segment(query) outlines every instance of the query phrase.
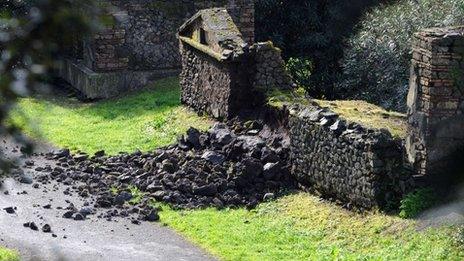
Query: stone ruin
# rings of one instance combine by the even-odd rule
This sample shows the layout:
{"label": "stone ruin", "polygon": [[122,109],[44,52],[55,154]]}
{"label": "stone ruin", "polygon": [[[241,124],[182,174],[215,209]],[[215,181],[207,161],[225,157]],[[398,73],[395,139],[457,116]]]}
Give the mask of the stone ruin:
{"label": "stone ruin", "polygon": [[416,175],[429,175],[445,174],[451,165],[458,163],[458,153],[464,154],[464,58],[464,26],[454,28],[433,28],[415,34],[414,39],[410,86],[407,103],[408,107],[408,120],[409,126],[406,144],[408,160]]}
{"label": "stone ruin", "polygon": [[[291,172],[301,186],[314,190],[322,195],[352,206],[363,208],[384,207],[399,200],[414,188],[416,174],[432,176],[439,170],[446,170],[454,156],[462,151],[464,143],[464,87],[461,89],[464,46],[463,28],[448,29],[429,29],[415,35],[411,77],[411,85],[408,101],[409,132],[406,141],[393,137],[386,129],[371,129],[349,121],[329,110],[316,105],[286,104],[279,114],[284,115],[283,124],[290,141],[289,149]],[[225,9],[210,9],[201,11],[182,26],[179,32],[183,69],[181,74],[182,102],[201,113],[206,113],[217,118],[231,118],[244,108],[257,108],[259,100],[268,89],[292,87],[279,52],[271,43],[259,43],[248,47]]]}
{"label": "stone ruin", "polygon": [[108,12],[95,14],[93,10],[83,10],[91,15],[97,16],[102,22],[104,29],[85,39],[76,36],[75,44],[67,50],[66,57],[61,64],[58,74],[89,99],[109,98],[128,91],[140,88],[155,79],[177,75],[181,67],[181,61],[176,34],[177,28],[197,11],[205,8],[216,7],[223,7],[227,9],[246,42],[253,43],[254,39],[254,1],[242,0],[131,0],[99,0],[98,3]]}
{"label": "stone ruin", "polygon": [[[130,1],[109,0],[104,2],[115,7],[107,16],[111,22],[104,30],[89,39],[79,40],[71,50],[60,71],[61,75],[89,98],[108,98],[129,90],[138,88],[155,79],[178,73],[181,65],[181,101],[200,113],[208,114],[218,119],[230,119],[245,109],[253,110],[264,105],[265,95],[268,90],[293,88],[293,83],[287,71],[279,49],[271,43],[254,43],[253,1],[159,1],[134,0]],[[464,91],[463,80],[464,27],[440,29],[428,29],[414,35],[410,89],[408,97],[408,135],[404,141],[396,139],[386,130],[370,129],[349,121],[326,109],[313,105],[291,105],[278,112],[283,118],[281,122],[289,137],[289,163],[292,174],[301,186],[313,189],[327,197],[333,198],[346,204],[363,208],[382,207],[397,201],[415,186],[414,181],[417,177],[440,177],[440,173],[446,173],[451,165],[459,162],[456,157],[462,156],[464,143]],[[179,27],[177,38],[174,31]]]}
{"label": "stone ruin", "polygon": [[246,41],[226,9],[217,8],[200,11],[179,28],[179,36],[182,59],[181,85],[182,93],[181,101],[199,112],[208,114],[220,119],[227,119],[236,115],[242,110],[259,107],[264,101],[264,93],[266,89],[279,88],[292,88],[292,82],[280,53],[280,50],[274,47],[271,42],[254,44],[250,46]]}

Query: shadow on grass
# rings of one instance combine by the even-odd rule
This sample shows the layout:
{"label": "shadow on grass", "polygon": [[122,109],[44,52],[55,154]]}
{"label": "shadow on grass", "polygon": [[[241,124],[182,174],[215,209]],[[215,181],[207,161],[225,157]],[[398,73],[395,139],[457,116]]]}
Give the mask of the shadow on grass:
{"label": "shadow on grass", "polygon": [[104,100],[95,101],[86,103],[78,100],[70,91],[65,89],[61,86],[53,86],[45,93],[38,94],[34,96],[35,99],[43,101],[47,104],[49,104],[76,111],[83,116],[97,116],[106,120],[111,120],[119,117],[123,118],[130,118],[137,116],[152,114],[153,112],[162,113],[166,112],[173,108],[180,106],[180,89],[178,77],[172,77],[170,78],[162,79],[136,92],[120,94],[120,96]]}

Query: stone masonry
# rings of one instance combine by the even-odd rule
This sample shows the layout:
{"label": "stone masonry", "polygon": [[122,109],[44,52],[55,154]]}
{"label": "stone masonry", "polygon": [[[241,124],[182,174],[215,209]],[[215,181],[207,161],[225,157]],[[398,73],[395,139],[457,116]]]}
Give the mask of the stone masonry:
{"label": "stone masonry", "polygon": [[255,97],[250,79],[250,58],[246,53],[248,48],[227,10],[219,8],[205,9],[199,12],[185,23],[179,30],[180,47],[182,55],[181,90],[181,101],[200,113],[205,113],[216,118],[225,119],[229,118],[241,109],[253,107]]}
{"label": "stone masonry", "polygon": [[100,0],[99,3],[107,13],[101,13],[97,15],[105,28],[88,39],[77,39],[74,47],[60,70],[60,76],[69,82],[86,96],[91,99],[108,98],[129,90],[137,89],[160,77],[177,75],[181,66],[181,61],[176,34],[178,27],[198,10],[208,7],[225,7],[230,13],[234,21],[249,43],[254,41],[254,1],[242,0],[204,0],[200,1],[184,0]]}
{"label": "stone masonry", "polygon": [[438,28],[428,29],[415,34],[414,39],[410,86],[408,97],[408,113],[409,127],[406,145],[408,160],[416,175],[433,175],[445,172],[452,164],[456,162],[455,158],[464,147],[464,31],[464,26],[455,28]]}
{"label": "stone masonry", "polygon": [[401,142],[394,140],[389,132],[385,130],[368,129],[356,123],[349,123],[334,112],[315,106],[290,106],[290,114],[288,124],[289,135],[291,142],[291,156],[292,173],[303,187],[318,191],[324,196],[332,198],[350,206],[365,208],[382,207],[391,202],[397,202],[412,186],[412,180],[410,175],[402,171],[403,163]]}
{"label": "stone masonry", "polygon": [[179,36],[182,60],[181,86],[182,90],[181,101],[201,113],[205,113],[217,118],[230,118],[236,115],[241,111],[262,105],[265,92],[275,89],[291,89],[293,85],[290,75],[286,70],[284,61],[281,56],[281,51],[270,42],[258,43],[249,46],[227,10],[219,8],[201,10],[185,23],[179,30]]}

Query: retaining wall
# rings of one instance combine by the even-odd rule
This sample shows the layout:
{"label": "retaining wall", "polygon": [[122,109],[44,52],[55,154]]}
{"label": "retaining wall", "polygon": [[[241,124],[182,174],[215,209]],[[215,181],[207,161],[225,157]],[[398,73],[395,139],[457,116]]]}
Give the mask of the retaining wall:
{"label": "retaining wall", "polygon": [[375,130],[365,128],[355,123],[348,123],[333,112],[314,106],[291,107],[288,125],[289,136],[291,141],[291,155],[292,173],[302,186],[314,189],[326,197],[331,197],[346,204],[363,208],[384,207],[390,202],[397,202],[414,185],[410,174],[403,171],[403,150],[400,141],[394,140],[389,132],[385,130]]}

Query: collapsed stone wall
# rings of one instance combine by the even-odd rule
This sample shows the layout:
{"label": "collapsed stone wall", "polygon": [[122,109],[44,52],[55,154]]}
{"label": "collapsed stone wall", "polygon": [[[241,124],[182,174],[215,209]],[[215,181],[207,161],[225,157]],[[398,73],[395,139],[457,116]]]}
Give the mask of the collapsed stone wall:
{"label": "collapsed stone wall", "polygon": [[454,28],[431,28],[415,34],[413,46],[413,56],[411,70],[410,90],[408,96],[408,117],[409,123],[406,144],[408,160],[417,175],[433,175],[447,172],[453,164],[457,163],[455,158],[464,148],[464,86],[463,82],[464,76],[464,26]]}
{"label": "collapsed stone wall", "polygon": [[290,109],[288,125],[289,135],[291,142],[291,155],[292,173],[302,186],[314,189],[326,197],[331,197],[349,205],[365,208],[382,207],[401,198],[413,185],[410,174],[403,172],[403,152],[400,141],[394,140],[388,131],[367,129],[355,123],[348,123],[333,112],[314,106],[295,106]]}
{"label": "collapsed stone wall", "polygon": [[219,61],[214,58],[187,44],[182,44],[181,47],[183,69],[180,76],[181,94],[181,101],[198,112],[210,115],[216,118],[228,119],[240,110],[252,105],[255,97],[252,93],[247,77],[243,75],[244,71],[243,68],[249,66],[244,59],[239,63],[224,61]]}

